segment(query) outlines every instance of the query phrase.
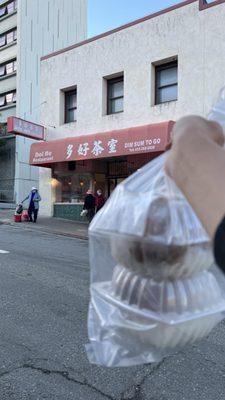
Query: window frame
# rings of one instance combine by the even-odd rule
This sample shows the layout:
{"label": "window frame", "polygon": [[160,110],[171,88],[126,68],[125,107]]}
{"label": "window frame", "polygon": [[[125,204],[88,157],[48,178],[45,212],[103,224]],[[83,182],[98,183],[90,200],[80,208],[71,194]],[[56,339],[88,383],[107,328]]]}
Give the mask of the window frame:
{"label": "window frame", "polygon": [[[3,6],[1,6],[0,9],[0,19],[6,16],[7,14],[7,6],[5,5]],[[1,14],[1,11],[3,11],[3,14]]]}
{"label": "window frame", "polygon": [[[108,79],[107,80],[107,115],[119,114],[120,113],[124,112],[124,75],[121,75],[116,77]],[[121,96],[110,97],[109,92],[110,94],[110,87],[114,84],[119,82],[123,82],[123,95]],[[112,101],[119,100],[119,99],[123,99],[123,110],[112,112]]]}
{"label": "window frame", "polygon": [[[0,15],[0,19],[4,17],[9,16],[16,12],[17,10],[17,0],[11,0],[13,1],[9,1],[5,4],[1,6],[0,5],[0,10],[4,10],[4,11],[2,15]],[[10,10],[9,12],[10,8],[10,5],[12,8],[11,12]]]}
{"label": "window frame", "polygon": [[211,3],[208,3],[207,0],[199,0],[199,10],[202,11],[208,8],[216,6],[224,3],[225,1],[225,0],[216,0]]}
{"label": "window frame", "polygon": [[0,41],[1,43],[1,40],[5,39],[4,40],[4,44],[1,45],[0,43],[0,45],[0,49],[5,46],[7,45],[6,40],[6,34],[2,34],[1,36],[0,34]]}
{"label": "window frame", "polygon": [[177,77],[177,82],[175,83],[159,86],[158,83],[158,73],[159,73],[164,70],[168,70],[173,68],[176,67],[177,69],[177,76],[178,74],[178,60],[176,60],[162,64],[155,65],[155,100],[154,104],[157,105],[179,100],[178,99],[178,92],[176,99],[169,100],[163,101],[159,101],[159,91],[165,88],[172,87],[176,86],[178,90],[178,79]]}
{"label": "window frame", "polygon": [[[0,69],[4,69],[4,73],[2,74],[0,74],[0,79],[7,78],[7,77],[17,73],[17,61],[14,57],[13,59],[9,60],[2,64],[0,64]],[[12,65],[12,72],[8,72],[9,65]]]}
{"label": "window frame", "polygon": [[[77,122],[77,88],[73,88],[75,89],[69,89],[71,90],[64,91],[64,124],[68,124],[70,123]],[[67,108],[67,97],[70,96],[74,95],[75,94],[76,96],[76,106],[74,107]],[[68,121],[67,118],[67,113],[70,111],[74,111],[72,110],[76,110],[76,119],[72,121]]]}
{"label": "window frame", "polygon": [[[16,90],[13,90],[8,92],[2,93],[0,94],[0,98],[4,99],[4,104],[2,105],[0,105],[0,109],[7,106],[11,106],[15,104],[16,102]],[[7,101],[7,96],[8,96],[11,95],[12,97],[12,101]]]}
{"label": "window frame", "polygon": [[6,76],[6,65],[4,64],[2,65],[0,65],[0,71],[2,70],[3,70],[3,72],[1,75],[1,71],[0,74],[0,78],[2,78]]}
{"label": "window frame", "polygon": [[[17,41],[17,28],[12,28],[14,29],[11,29],[7,31],[0,35],[0,40],[3,39],[4,39],[4,44],[0,45],[0,49],[4,48],[3,47],[11,45]],[[12,40],[9,41],[8,37],[9,38],[10,36],[8,35],[11,35]]]}

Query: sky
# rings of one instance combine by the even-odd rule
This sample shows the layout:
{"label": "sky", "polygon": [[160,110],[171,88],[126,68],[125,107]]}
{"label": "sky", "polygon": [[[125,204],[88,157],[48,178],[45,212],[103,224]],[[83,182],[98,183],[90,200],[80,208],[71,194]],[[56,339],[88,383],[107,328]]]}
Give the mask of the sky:
{"label": "sky", "polygon": [[126,23],[150,14],[155,12],[166,8],[172,5],[182,2],[182,0],[88,0],[88,37],[94,36],[117,27]]}

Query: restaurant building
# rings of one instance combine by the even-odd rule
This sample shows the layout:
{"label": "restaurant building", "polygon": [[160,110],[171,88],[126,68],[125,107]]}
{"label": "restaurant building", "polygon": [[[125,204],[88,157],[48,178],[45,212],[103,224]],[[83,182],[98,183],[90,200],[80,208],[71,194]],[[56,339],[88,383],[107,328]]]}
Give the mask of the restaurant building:
{"label": "restaurant building", "polygon": [[177,5],[64,49],[42,57],[41,68],[41,100],[46,103],[41,115],[41,120],[47,128],[45,134],[45,140],[32,145],[30,156],[30,165],[39,166],[40,191],[43,199],[40,213],[75,219],[79,219],[80,212],[86,192],[89,188],[96,192],[100,187],[107,198],[120,182],[147,162],[162,153],[168,145],[173,124],[180,117],[187,114],[195,114],[206,116],[217,98],[218,93],[225,83],[225,54],[224,50],[225,34],[225,1],[219,0],[209,3],[200,0],[188,0]]}

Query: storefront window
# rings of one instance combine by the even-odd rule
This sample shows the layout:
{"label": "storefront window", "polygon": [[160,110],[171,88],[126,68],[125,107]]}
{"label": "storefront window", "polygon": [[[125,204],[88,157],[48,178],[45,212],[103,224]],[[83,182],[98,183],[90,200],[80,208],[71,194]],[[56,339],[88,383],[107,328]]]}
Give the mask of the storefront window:
{"label": "storefront window", "polygon": [[66,172],[60,171],[55,171],[53,174],[53,186],[55,193],[55,203],[79,203],[83,202],[87,191],[91,187],[93,179],[91,174],[84,174],[74,173],[71,171]]}

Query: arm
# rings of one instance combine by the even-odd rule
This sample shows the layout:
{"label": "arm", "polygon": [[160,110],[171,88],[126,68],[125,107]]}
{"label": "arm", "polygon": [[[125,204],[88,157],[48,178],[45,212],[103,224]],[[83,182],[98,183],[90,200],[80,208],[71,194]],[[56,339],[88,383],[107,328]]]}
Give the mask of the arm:
{"label": "arm", "polygon": [[41,201],[41,197],[38,193],[38,195],[34,197],[33,201],[36,203],[40,202]]}
{"label": "arm", "polygon": [[211,238],[213,238],[218,225],[221,221],[225,214],[225,151],[222,147],[224,143],[224,136],[221,128],[216,122],[208,121],[202,118],[194,116],[190,116],[181,119],[175,126],[173,133],[173,143],[165,167],[167,173],[171,176],[187,198]]}
{"label": "arm", "polygon": [[23,203],[27,200],[29,199],[29,195],[21,202]]}

